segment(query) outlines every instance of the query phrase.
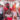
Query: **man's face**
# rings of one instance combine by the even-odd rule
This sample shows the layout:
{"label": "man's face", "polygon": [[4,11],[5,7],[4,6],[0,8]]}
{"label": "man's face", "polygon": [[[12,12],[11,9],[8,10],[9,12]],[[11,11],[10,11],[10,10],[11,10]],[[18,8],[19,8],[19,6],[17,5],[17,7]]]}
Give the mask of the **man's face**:
{"label": "man's face", "polygon": [[9,8],[9,6],[6,7]]}
{"label": "man's face", "polygon": [[6,7],[9,8],[9,3],[8,4],[7,2]]}
{"label": "man's face", "polygon": [[9,5],[6,5],[7,8],[9,8]]}

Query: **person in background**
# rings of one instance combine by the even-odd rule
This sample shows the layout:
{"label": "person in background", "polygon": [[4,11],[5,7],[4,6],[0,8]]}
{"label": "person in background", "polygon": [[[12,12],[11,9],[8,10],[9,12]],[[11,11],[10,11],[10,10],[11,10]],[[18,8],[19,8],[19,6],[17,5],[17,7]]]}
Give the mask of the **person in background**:
{"label": "person in background", "polygon": [[3,5],[0,5],[0,20],[4,19],[3,18]]}
{"label": "person in background", "polygon": [[20,5],[18,9],[19,18],[20,20]]}
{"label": "person in background", "polygon": [[12,9],[13,16],[13,20],[17,20],[17,14],[16,7],[16,3],[14,3]]}

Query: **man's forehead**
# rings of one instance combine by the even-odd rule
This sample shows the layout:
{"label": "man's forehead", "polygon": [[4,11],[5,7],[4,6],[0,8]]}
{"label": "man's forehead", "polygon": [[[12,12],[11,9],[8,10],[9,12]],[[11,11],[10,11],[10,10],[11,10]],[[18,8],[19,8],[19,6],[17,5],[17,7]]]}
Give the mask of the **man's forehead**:
{"label": "man's forehead", "polygon": [[9,3],[4,4],[7,5],[9,5]]}

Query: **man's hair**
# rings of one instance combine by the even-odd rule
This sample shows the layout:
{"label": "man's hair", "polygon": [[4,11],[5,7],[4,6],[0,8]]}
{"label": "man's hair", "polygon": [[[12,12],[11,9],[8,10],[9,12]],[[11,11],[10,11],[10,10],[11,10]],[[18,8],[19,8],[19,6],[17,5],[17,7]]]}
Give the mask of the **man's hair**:
{"label": "man's hair", "polygon": [[9,5],[9,3],[4,4],[7,5]]}

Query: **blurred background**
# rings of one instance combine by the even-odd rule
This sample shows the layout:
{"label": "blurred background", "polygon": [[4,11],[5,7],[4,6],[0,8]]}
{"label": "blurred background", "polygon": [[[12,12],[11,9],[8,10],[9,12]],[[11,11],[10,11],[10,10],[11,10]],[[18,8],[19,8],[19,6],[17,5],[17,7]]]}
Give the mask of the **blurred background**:
{"label": "blurred background", "polygon": [[20,0],[0,0],[0,20],[20,20]]}

